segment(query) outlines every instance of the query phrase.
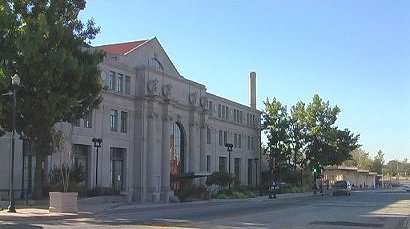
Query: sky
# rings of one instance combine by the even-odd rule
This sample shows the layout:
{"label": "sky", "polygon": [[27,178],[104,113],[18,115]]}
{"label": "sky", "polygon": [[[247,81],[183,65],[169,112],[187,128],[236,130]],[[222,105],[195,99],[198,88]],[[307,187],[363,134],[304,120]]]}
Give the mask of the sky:
{"label": "sky", "polygon": [[208,92],[233,100],[245,105],[249,105],[248,91],[249,71],[255,71],[257,75],[257,109],[264,110],[263,100],[275,98],[289,108],[299,101],[307,103],[311,102],[314,94],[318,94],[324,101],[328,101],[332,107],[337,106],[341,109],[336,124],[341,130],[347,128],[355,134],[360,134],[360,144],[373,158],[380,149],[385,155],[386,161],[410,157],[410,1],[400,0],[370,0],[366,1],[356,0],[330,1],[320,0],[288,1],[248,0],[120,0],[88,0],[85,10],[80,13],[81,20],[85,21],[92,18],[101,29],[100,34],[90,44],[99,45],[157,38],[182,76],[205,85]]}

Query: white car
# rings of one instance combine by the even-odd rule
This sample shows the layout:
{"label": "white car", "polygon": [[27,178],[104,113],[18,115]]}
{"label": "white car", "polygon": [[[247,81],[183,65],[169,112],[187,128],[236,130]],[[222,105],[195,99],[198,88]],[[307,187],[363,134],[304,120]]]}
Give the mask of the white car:
{"label": "white car", "polygon": [[404,190],[407,190],[405,191],[410,192],[410,184],[406,184],[405,186],[404,184]]}

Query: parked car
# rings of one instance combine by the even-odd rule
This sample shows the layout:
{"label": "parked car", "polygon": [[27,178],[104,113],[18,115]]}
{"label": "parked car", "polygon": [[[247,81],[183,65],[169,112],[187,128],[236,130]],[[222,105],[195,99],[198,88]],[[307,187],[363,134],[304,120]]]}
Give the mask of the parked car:
{"label": "parked car", "polygon": [[336,181],[333,186],[333,196],[341,194],[348,195],[349,195],[350,197],[352,188],[350,182],[346,180],[339,180],[341,181]]}
{"label": "parked car", "polygon": [[404,190],[407,190],[405,191],[410,192],[410,184],[407,184],[403,186],[404,188]]}

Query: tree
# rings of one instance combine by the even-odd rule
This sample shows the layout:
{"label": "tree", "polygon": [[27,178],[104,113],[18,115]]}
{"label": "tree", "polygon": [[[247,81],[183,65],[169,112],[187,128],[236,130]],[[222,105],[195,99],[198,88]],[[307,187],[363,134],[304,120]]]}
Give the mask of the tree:
{"label": "tree", "polygon": [[263,114],[263,128],[267,134],[268,142],[268,149],[265,153],[265,155],[268,159],[271,171],[270,174],[272,174],[277,165],[281,165],[288,158],[289,154],[288,146],[289,142],[288,129],[289,125],[286,107],[282,105],[282,103],[273,98],[272,102],[268,99],[264,102],[265,106],[265,111]]}
{"label": "tree", "polygon": [[340,130],[336,127],[334,125],[337,119],[337,115],[340,113],[340,109],[336,106],[332,108],[329,103],[329,101],[323,102],[319,95],[315,94],[311,103],[307,105],[306,112],[305,121],[307,125],[307,138],[308,144],[306,148],[306,158],[317,163],[321,166],[334,165],[339,165],[344,161],[350,159],[350,152],[360,146],[357,143],[359,139],[359,135],[352,134],[348,129]]}
{"label": "tree", "polygon": [[303,102],[299,102],[291,108],[291,114],[289,118],[289,127],[290,147],[293,154],[293,168],[295,172],[297,164],[302,164],[304,160],[303,151],[306,144],[307,129],[304,121],[306,116],[305,105]]}
{"label": "tree", "polygon": [[379,174],[383,173],[382,172],[383,167],[385,162],[384,159],[384,155],[382,151],[380,149],[377,154],[374,158],[371,168],[371,170],[378,173]]}
{"label": "tree", "polygon": [[[36,147],[36,164],[34,194],[35,198],[41,196],[44,176],[43,165],[46,156],[53,152],[53,145],[54,125],[59,122],[71,122],[80,118],[86,113],[98,107],[102,99],[100,93],[102,86],[99,76],[98,64],[102,62],[103,54],[87,46],[87,42],[95,37],[99,30],[91,19],[84,25],[78,18],[79,12],[85,8],[85,0],[45,0],[41,1],[25,0],[7,0],[0,5],[2,19],[7,18],[6,22],[0,24],[1,36],[5,43],[11,45],[1,59],[0,91],[7,91],[9,86],[9,76],[13,73],[17,73],[21,79],[21,86],[18,90],[17,97],[17,132],[32,141]],[[1,98],[0,109],[0,125],[11,131],[10,123],[11,103],[5,98]]]}
{"label": "tree", "polygon": [[360,148],[354,150],[350,153],[352,158],[351,159],[344,162],[343,161],[343,165],[348,166],[352,166],[361,169],[371,170],[372,168],[373,160],[370,156],[369,153],[364,150]]}

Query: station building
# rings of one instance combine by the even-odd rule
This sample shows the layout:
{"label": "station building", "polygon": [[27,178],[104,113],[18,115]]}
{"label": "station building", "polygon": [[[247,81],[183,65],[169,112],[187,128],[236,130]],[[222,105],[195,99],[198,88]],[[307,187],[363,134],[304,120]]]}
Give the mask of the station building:
{"label": "station building", "polygon": [[[260,112],[256,108],[256,74],[252,71],[249,76],[249,105],[244,105],[208,92],[206,86],[181,76],[157,39],[153,39],[94,47],[107,53],[104,60],[100,65],[101,79],[106,88],[102,91],[103,100],[98,109],[87,114],[84,118],[73,123],[57,123],[56,128],[64,134],[65,144],[60,150],[49,157],[45,165],[47,171],[65,161],[71,161],[82,165],[88,175],[85,184],[89,189],[97,186],[114,188],[127,197],[129,201],[146,202],[167,202],[174,196],[174,192],[188,185],[205,186],[206,176],[215,171],[229,171],[237,176],[243,185],[255,186],[259,176],[255,159],[259,158],[260,146]],[[15,187],[18,193],[31,193],[34,181],[35,155],[29,142],[16,138]],[[8,190],[8,156],[1,161],[6,166],[0,166],[1,174],[0,190]],[[2,155],[9,155],[10,135],[0,139]],[[102,138],[101,148],[94,148],[93,138]],[[231,143],[233,147],[231,153],[226,150],[225,143]]]}

